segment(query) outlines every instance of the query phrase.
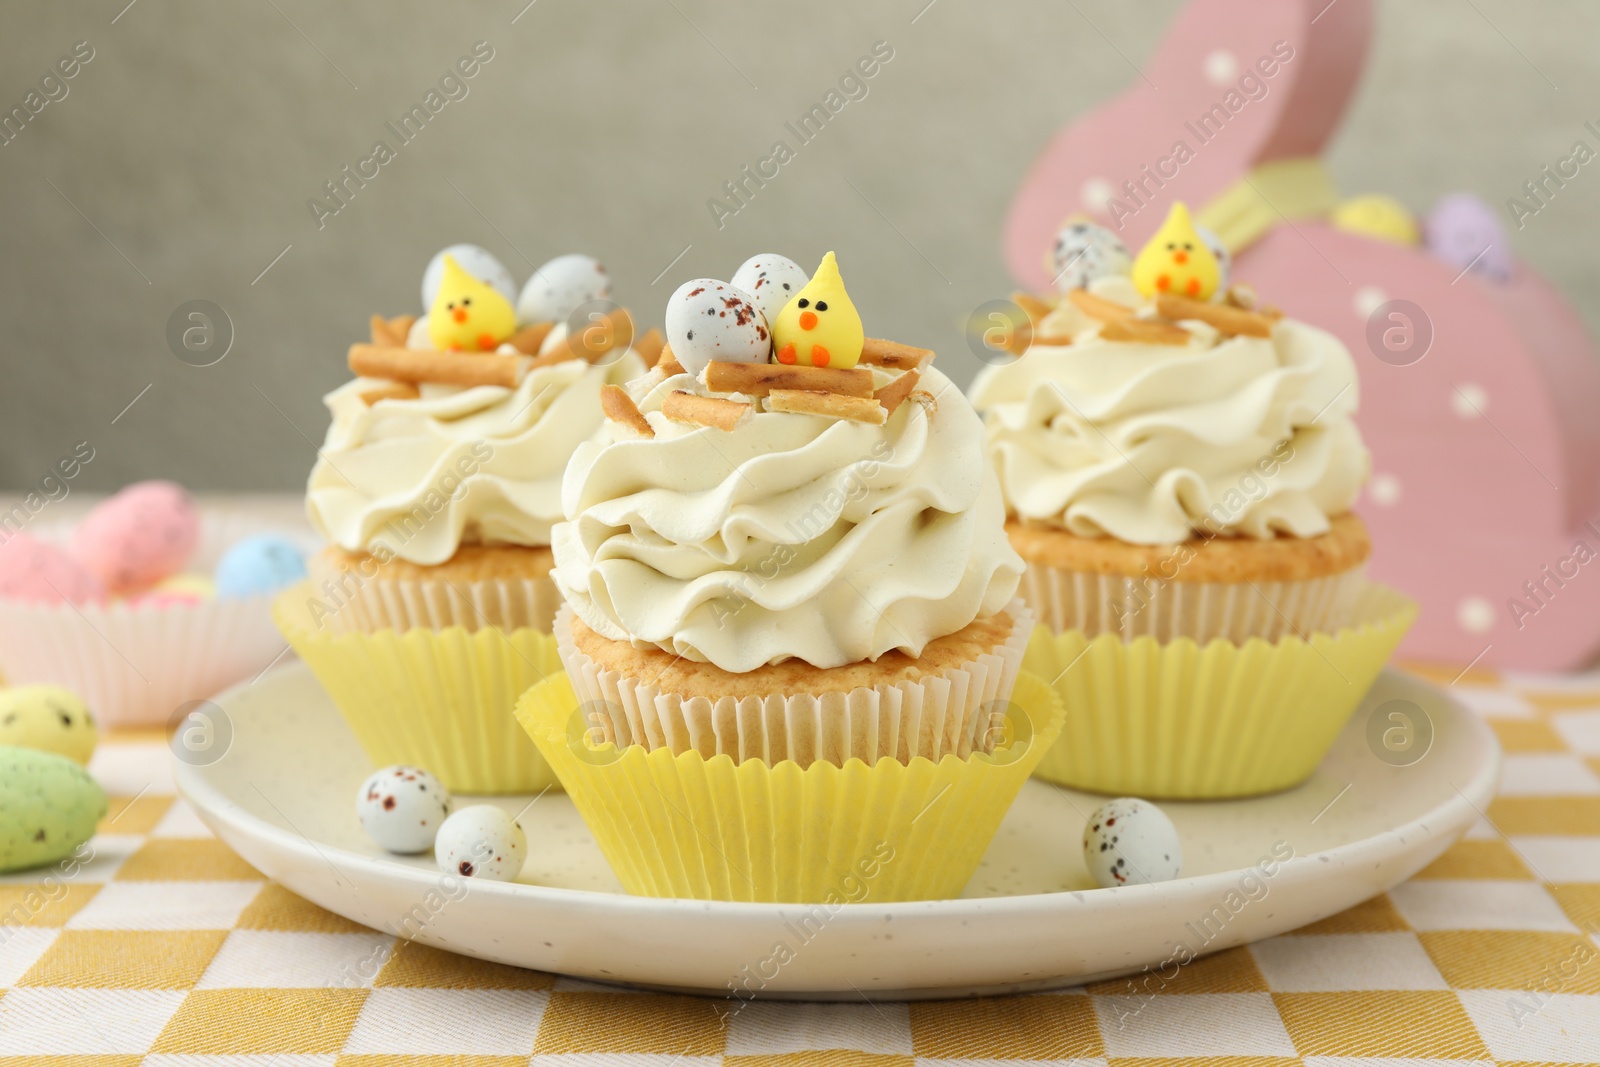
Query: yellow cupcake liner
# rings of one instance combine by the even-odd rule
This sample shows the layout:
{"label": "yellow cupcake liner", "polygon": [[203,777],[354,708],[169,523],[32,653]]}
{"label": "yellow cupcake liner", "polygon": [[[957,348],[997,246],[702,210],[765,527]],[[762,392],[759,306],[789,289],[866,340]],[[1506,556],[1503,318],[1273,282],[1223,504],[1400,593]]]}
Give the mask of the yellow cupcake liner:
{"label": "yellow cupcake liner", "polygon": [[1352,625],[1334,632],[1269,641],[1254,637],[1240,644],[1218,639],[1202,646],[1187,637],[1164,643],[1148,636],[1126,641],[1112,632],[1089,638],[1079,630],[1056,634],[1037,627],[1024,660],[1024,669],[1050,681],[1066,708],[1066,719],[1060,738],[1035,768],[1037,777],[1076,789],[1107,794],[1176,799],[1209,799],[1263,794],[1295,786],[1309,776],[1328,751],[1417,616],[1417,604],[1395,591],[1372,583],[1357,602]]}
{"label": "yellow cupcake liner", "polygon": [[624,888],[633,895],[825,905],[957,897],[971,877],[1011,803],[1061,729],[1063,714],[1059,700],[1042,680],[1023,673],[1019,678],[1003,721],[1004,736],[991,753],[961,758],[862,761],[767,764],[757,760],[631,746],[595,745],[577,696],[565,675],[548,679],[522,696],[516,716],[557,774]]}
{"label": "yellow cupcake liner", "polygon": [[273,620],[326,690],[376,767],[402,763],[425,768],[454,792],[476,794],[533,793],[558,784],[554,773],[519,727],[512,712],[519,696],[531,686],[562,672],[554,637],[536,628],[468,630],[462,627],[337,633],[331,627],[313,628],[306,606],[311,587],[303,584],[280,594],[273,604]]}

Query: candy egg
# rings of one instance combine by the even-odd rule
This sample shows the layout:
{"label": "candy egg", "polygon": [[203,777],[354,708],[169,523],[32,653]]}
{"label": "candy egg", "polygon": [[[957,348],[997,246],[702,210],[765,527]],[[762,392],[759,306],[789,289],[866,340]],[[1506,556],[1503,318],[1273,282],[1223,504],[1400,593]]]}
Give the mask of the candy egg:
{"label": "candy egg", "polygon": [[168,577],[149,589],[132,598],[134,603],[163,607],[183,605],[193,606],[215,598],[216,590],[212,579],[204,575],[185,574]]}
{"label": "candy egg", "polygon": [[1513,272],[1513,257],[1508,238],[1497,214],[1486,202],[1469,193],[1457,193],[1442,198],[1434,205],[1425,222],[1426,247],[1430,254],[1459,270],[1467,270],[1496,281],[1509,281]]}
{"label": "candy egg", "polygon": [[521,324],[544,322],[563,322],[579,307],[588,302],[610,298],[612,290],[611,281],[603,266],[592,256],[574,253],[554,258],[537,269],[524,285],[516,300],[517,321]]}
{"label": "candy egg", "polygon": [[220,560],[214,575],[217,595],[224,598],[240,598],[275,592],[306,577],[307,570],[303,554],[295,544],[280,535],[265,533],[246,538],[233,545]]}
{"label": "candy egg", "polygon": [[792,260],[774,253],[762,253],[748,259],[732,276],[731,285],[750,294],[769,324],[783,308],[810,280],[809,273]]}
{"label": "candy egg", "polygon": [[1103,277],[1128,274],[1133,261],[1124,243],[1111,231],[1087,221],[1073,221],[1064,225],[1057,233],[1051,256],[1051,269],[1057,289],[1062,292],[1086,288],[1090,283]]}
{"label": "candy egg", "polygon": [[1232,255],[1219,236],[1209,228],[1196,225],[1195,230],[1212,253],[1217,262],[1220,278],[1218,286],[1212,299],[1220,299],[1227,291],[1231,282]]}
{"label": "candy egg", "polygon": [[677,361],[691,374],[697,375],[712,361],[751,363],[768,362],[772,343],[767,319],[750,293],[731,284],[713,279],[695,279],[681,285],[669,300],[664,318],[665,332]]}
{"label": "candy egg", "polygon": [[68,758],[81,765],[87,765],[96,747],[97,727],[89,710],[82,700],[62,686],[38,684],[0,690],[0,746],[13,746],[49,752]]}
{"label": "candy egg", "polygon": [[18,747],[0,747],[0,873],[37,867],[67,857],[92,836],[99,820],[107,813],[107,795],[77,762],[53,753]]}
{"label": "candy egg", "polygon": [[484,804],[466,807],[449,816],[439,831],[434,847],[436,860],[440,870],[454,875],[506,882],[512,881],[520,871],[527,852],[527,841],[523,829],[497,806]]}
{"label": "candy egg", "polygon": [[1125,885],[1152,883],[1177,879],[1182,861],[1180,842],[1174,825],[1164,812],[1149,802],[1133,798],[1121,798],[1106,802],[1090,816],[1083,833],[1084,859],[1089,872],[1099,886],[1107,888]]}
{"label": "candy egg", "polygon": [[105,598],[105,589],[100,581],[64,550],[55,545],[40,541],[23,532],[17,532],[0,546],[0,598],[51,604],[99,602]]}
{"label": "candy egg", "polygon": [[449,255],[468,274],[498,291],[509,302],[516,300],[516,289],[513,276],[498,258],[481,247],[468,243],[458,243],[442,249],[431,258],[425,269],[422,281],[422,308],[429,309],[433,305],[444,274],[444,258]]}
{"label": "candy egg", "polygon": [[1344,201],[1336,206],[1331,216],[1331,221],[1335,228],[1402,245],[1416,245],[1419,240],[1417,226],[1409,211],[1398,201],[1391,197],[1379,194],[1370,194]]}
{"label": "candy egg", "polygon": [[450,812],[451,799],[448,790],[429,773],[417,767],[395,765],[374,772],[361,785],[356,798],[357,814],[363,829],[374,842],[387,851],[404,854],[421,853],[433,847],[436,839]]}
{"label": "candy egg", "polygon": [[193,552],[199,538],[199,517],[190,495],[180,486],[165,481],[147,481],[130,485],[92,509],[75,532],[69,549],[76,560],[99,579],[111,594],[124,595],[144,589],[181,570]]}

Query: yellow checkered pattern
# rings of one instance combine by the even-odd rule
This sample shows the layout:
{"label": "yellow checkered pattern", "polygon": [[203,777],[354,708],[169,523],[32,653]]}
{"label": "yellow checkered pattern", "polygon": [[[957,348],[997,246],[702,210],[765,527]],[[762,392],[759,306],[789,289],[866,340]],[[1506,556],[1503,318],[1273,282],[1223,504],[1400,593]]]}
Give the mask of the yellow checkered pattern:
{"label": "yellow checkered pattern", "polygon": [[116,796],[83,869],[68,881],[41,882],[38,875],[0,877],[0,1064],[310,1067],[314,1065],[458,1065],[894,1067],[1055,1063],[1120,1067],[1208,1067],[1594,1063],[1600,1056],[1600,675],[1530,677],[1476,673],[1455,680],[1453,691],[1491,722],[1507,752],[1505,781],[1486,821],[1412,881],[1363,905],[1286,936],[1199,960],[1147,991],[1126,979],[1030,997],[928,1003],[746,1004],[629,992],[454,956],[366,929],[311,905],[261,877],[214,838],[171,790],[163,741],[158,734],[124,734],[106,740],[92,769]]}

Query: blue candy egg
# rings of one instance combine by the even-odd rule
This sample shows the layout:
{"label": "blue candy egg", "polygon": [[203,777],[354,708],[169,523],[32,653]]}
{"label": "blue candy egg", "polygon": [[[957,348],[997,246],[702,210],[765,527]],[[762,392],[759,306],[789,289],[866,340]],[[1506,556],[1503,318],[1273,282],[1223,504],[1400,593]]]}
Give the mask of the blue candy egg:
{"label": "blue candy egg", "polygon": [[282,535],[267,533],[252,536],[236,543],[223,556],[216,569],[214,577],[217,596],[223,598],[242,598],[274,592],[306,577],[307,571],[302,550]]}

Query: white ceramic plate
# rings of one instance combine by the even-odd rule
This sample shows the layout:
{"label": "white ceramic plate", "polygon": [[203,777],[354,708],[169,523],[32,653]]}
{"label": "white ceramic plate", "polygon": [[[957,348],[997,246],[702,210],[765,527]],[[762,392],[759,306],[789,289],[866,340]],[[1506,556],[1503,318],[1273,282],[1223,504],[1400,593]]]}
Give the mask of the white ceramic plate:
{"label": "white ceramic plate", "polygon": [[1311,781],[1288,793],[1243,801],[1164,805],[1184,839],[1185,877],[1164,884],[1095,889],[1082,863],[1079,834],[1099,799],[1034,781],[1025,787],[962,899],[825,908],[670,900],[624,896],[565,795],[498,799],[528,830],[531,855],[517,884],[445,880],[427,858],[384,854],[362,834],[354,813],[354,795],[371,764],[308,669],[294,663],[216,698],[215,747],[197,756],[175,739],[177,785],[218,835],[263,873],[322,906],[361,923],[471,956],[590,979],[694,992],[820,999],[944,997],[1046,989],[1185,962],[1184,958],[1276,935],[1341,911],[1394,886],[1430,862],[1473,824],[1493,796],[1501,760],[1488,727],[1436,688],[1395,671],[1386,671]]}

